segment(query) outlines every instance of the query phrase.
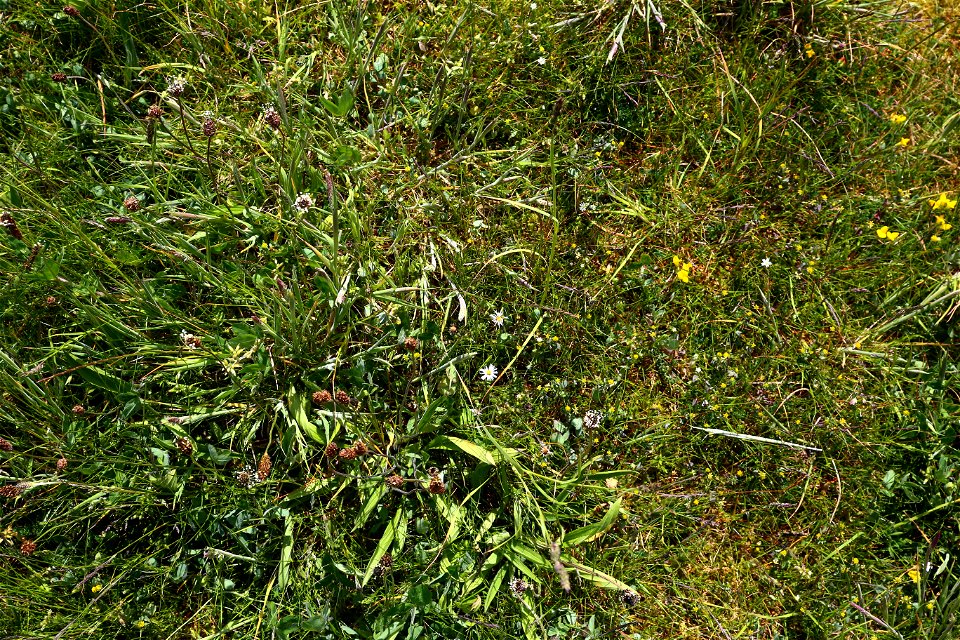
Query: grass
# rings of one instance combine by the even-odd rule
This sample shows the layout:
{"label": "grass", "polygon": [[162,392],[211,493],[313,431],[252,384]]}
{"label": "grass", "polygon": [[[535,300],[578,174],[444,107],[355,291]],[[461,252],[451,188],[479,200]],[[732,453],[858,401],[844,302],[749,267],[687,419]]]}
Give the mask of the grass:
{"label": "grass", "polygon": [[948,2],[754,1],[392,3],[95,2],[71,6],[0,0],[0,202],[4,288],[0,296],[0,632],[10,638],[673,638],[954,638],[960,604],[958,456],[958,170],[960,13]]}

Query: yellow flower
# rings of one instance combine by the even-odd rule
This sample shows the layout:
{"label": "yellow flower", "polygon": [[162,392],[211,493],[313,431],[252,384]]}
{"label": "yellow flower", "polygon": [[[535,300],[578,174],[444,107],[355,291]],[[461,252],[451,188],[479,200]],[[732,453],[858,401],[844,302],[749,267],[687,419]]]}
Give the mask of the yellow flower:
{"label": "yellow flower", "polygon": [[957,200],[950,200],[947,193],[941,193],[937,200],[927,200],[934,210],[941,209],[945,209],[949,210],[955,208],[957,204]]}
{"label": "yellow flower", "polygon": [[920,580],[920,573],[917,568],[913,568],[908,571],[908,575],[913,582],[919,584]]}
{"label": "yellow flower", "polygon": [[677,274],[677,278],[681,281],[685,283],[689,283],[689,271],[685,269],[680,269]]}
{"label": "yellow flower", "polygon": [[135,624],[135,625],[138,629],[142,629],[145,628],[146,624],[147,623],[143,620],[138,620]]}
{"label": "yellow flower", "polygon": [[907,120],[906,116],[901,114],[890,114],[889,119],[892,123],[897,125],[902,124]]}
{"label": "yellow flower", "polygon": [[945,222],[944,216],[938,216],[935,216],[937,225],[940,225],[941,230],[946,231],[952,228],[951,224]]}
{"label": "yellow flower", "polygon": [[910,138],[906,137],[902,137],[896,145],[896,146],[901,147],[905,147],[909,146],[910,142]]}
{"label": "yellow flower", "polygon": [[893,241],[901,234],[898,232],[890,231],[888,226],[882,226],[881,228],[877,229],[876,233],[880,239],[887,239]]}
{"label": "yellow flower", "polygon": [[931,241],[935,243],[939,243],[941,241],[941,237],[937,235],[932,235],[931,237]]}
{"label": "yellow flower", "polygon": [[91,593],[95,594],[101,591],[103,587],[101,587],[103,586],[98,584],[91,587]]}

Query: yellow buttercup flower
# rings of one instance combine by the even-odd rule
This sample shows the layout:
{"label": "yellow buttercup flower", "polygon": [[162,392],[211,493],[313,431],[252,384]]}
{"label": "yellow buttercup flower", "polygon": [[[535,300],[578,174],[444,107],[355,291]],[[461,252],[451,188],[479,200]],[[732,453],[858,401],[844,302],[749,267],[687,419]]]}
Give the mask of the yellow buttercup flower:
{"label": "yellow buttercup flower", "polygon": [[910,138],[906,137],[902,137],[896,145],[896,146],[901,147],[905,147],[909,146],[910,142]]}
{"label": "yellow buttercup flower", "polygon": [[887,239],[893,242],[901,233],[894,231],[890,231],[888,226],[883,226],[876,231],[877,235],[880,239]]}
{"label": "yellow buttercup flower", "polygon": [[689,270],[680,270],[677,274],[677,278],[681,281],[685,283],[689,283]]}
{"label": "yellow buttercup flower", "polygon": [[890,114],[889,119],[892,123],[897,125],[902,124],[907,120],[907,116],[900,114]]}
{"label": "yellow buttercup flower", "polygon": [[93,585],[91,588],[91,593],[95,594],[101,591],[103,587],[101,586],[103,585],[96,584],[98,585]]}
{"label": "yellow buttercup flower", "polygon": [[938,216],[935,216],[936,222],[939,225],[941,230],[946,231],[952,228],[952,226],[950,223],[946,223],[944,216]]}
{"label": "yellow buttercup flower", "polygon": [[945,209],[950,210],[955,208],[957,204],[957,200],[950,200],[947,193],[941,193],[937,200],[927,200],[934,210]]}
{"label": "yellow buttercup flower", "polygon": [[931,237],[931,241],[935,243],[939,243],[941,241],[941,237],[937,235],[932,235]]}
{"label": "yellow buttercup flower", "polygon": [[920,573],[917,568],[913,568],[908,571],[908,575],[913,582],[918,584],[920,581]]}

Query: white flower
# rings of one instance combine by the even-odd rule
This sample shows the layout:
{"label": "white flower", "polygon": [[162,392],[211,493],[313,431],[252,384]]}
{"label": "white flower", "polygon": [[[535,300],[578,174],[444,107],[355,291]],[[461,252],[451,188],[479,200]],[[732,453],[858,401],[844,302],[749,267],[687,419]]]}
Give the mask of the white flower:
{"label": "white flower", "polygon": [[496,379],[498,372],[497,366],[491,364],[481,368],[480,371],[480,376],[483,381],[490,382],[494,381]]}
{"label": "white flower", "polygon": [[767,257],[765,257],[761,262],[761,266],[765,268],[768,268],[772,266],[772,261]]}
{"label": "white flower", "polygon": [[542,66],[546,64],[547,60],[545,57],[542,56],[538,58],[536,62],[540,65]]}
{"label": "white flower", "polygon": [[294,206],[297,211],[301,213],[307,213],[314,204],[313,198],[308,194],[302,193],[297,196],[294,202]]}
{"label": "white flower", "polygon": [[506,318],[502,309],[491,314],[490,313],[490,318],[493,324],[497,327],[502,327],[504,322]]}

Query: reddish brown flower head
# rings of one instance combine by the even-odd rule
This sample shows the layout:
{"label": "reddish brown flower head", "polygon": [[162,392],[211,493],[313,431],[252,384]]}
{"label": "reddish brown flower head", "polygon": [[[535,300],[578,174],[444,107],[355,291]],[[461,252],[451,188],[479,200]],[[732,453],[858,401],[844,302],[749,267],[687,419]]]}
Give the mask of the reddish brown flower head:
{"label": "reddish brown flower head", "polygon": [[83,415],[85,412],[85,408],[82,404],[77,404],[72,407],[72,413],[75,415]]}
{"label": "reddish brown flower head", "polygon": [[18,226],[13,216],[9,212],[0,213],[0,226],[4,227],[11,236],[19,240],[23,240],[23,235]]}
{"label": "reddish brown flower head", "polygon": [[268,453],[265,451],[259,461],[258,468],[258,475],[261,481],[265,480],[270,474],[272,467],[272,462]]}
{"label": "reddish brown flower head", "polygon": [[338,455],[341,459],[348,460],[354,460],[357,456],[357,451],[353,448],[346,448],[340,450]]}
{"label": "reddish brown flower head", "polygon": [[335,398],[337,403],[342,404],[350,404],[351,400],[350,396],[345,391],[341,390],[337,390],[335,394]]}
{"label": "reddish brown flower head", "polygon": [[430,479],[428,487],[428,491],[433,494],[442,494],[446,492],[446,488],[442,480],[439,476],[435,476]]}
{"label": "reddish brown flower head", "polygon": [[312,400],[314,404],[325,404],[331,402],[333,398],[329,391],[321,390],[322,391],[317,391],[312,394]]}
{"label": "reddish brown flower head", "polygon": [[358,441],[354,444],[354,448],[358,456],[362,456],[367,454],[370,451],[363,441]]}
{"label": "reddish brown flower head", "polygon": [[160,106],[156,104],[148,106],[147,117],[153,119],[159,119],[164,114]]}
{"label": "reddish brown flower head", "polygon": [[63,472],[67,468],[68,464],[68,459],[62,457],[57,460],[56,464],[56,468],[58,472]]}
{"label": "reddish brown flower head", "polygon": [[419,341],[413,337],[409,337],[405,339],[403,344],[405,349],[409,351],[416,351],[419,346]]}
{"label": "reddish brown flower head", "polygon": [[12,451],[13,447],[12,443],[4,438],[0,437],[0,450],[7,451]]}
{"label": "reddish brown flower head", "polygon": [[113,224],[127,224],[133,221],[131,218],[123,216],[111,216],[104,219],[106,223]]}
{"label": "reddish brown flower head", "polygon": [[63,12],[69,16],[76,18],[80,16],[79,10],[75,7],[71,5],[67,5],[63,7]]}
{"label": "reddish brown flower head", "polygon": [[123,206],[127,211],[132,212],[138,211],[140,208],[140,203],[136,196],[131,195],[126,198],[123,202]]}
{"label": "reddish brown flower head", "polygon": [[212,118],[204,118],[202,129],[203,133],[206,137],[211,138],[216,134],[217,130],[217,125],[216,121]]}
{"label": "reddish brown flower head", "polygon": [[338,454],[340,450],[336,442],[331,441],[326,447],[324,452],[327,457],[331,458],[335,458]]}
{"label": "reddish brown flower head", "polygon": [[51,75],[51,79],[55,82],[60,83],[65,83],[67,79],[66,73],[62,72],[55,72]]}
{"label": "reddish brown flower head", "polygon": [[386,476],[385,481],[388,486],[395,488],[401,487],[404,483],[404,478],[398,474],[394,474],[387,477]]}
{"label": "reddish brown flower head", "polygon": [[30,540],[24,539],[21,544],[20,550],[23,555],[31,555],[35,551],[37,547],[36,543]]}
{"label": "reddish brown flower head", "polygon": [[282,119],[280,115],[273,106],[269,106],[264,109],[263,114],[264,120],[274,129],[279,129],[282,123]]}
{"label": "reddish brown flower head", "polygon": [[8,498],[14,498],[18,496],[22,493],[22,487],[18,484],[16,485],[10,485],[0,486],[0,496]]}
{"label": "reddish brown flower head", "polygon": [[193,442],[189,438],[185,437],[177,437],[175,443],[181,454],[186,455],[190,455],[193,451]]}

